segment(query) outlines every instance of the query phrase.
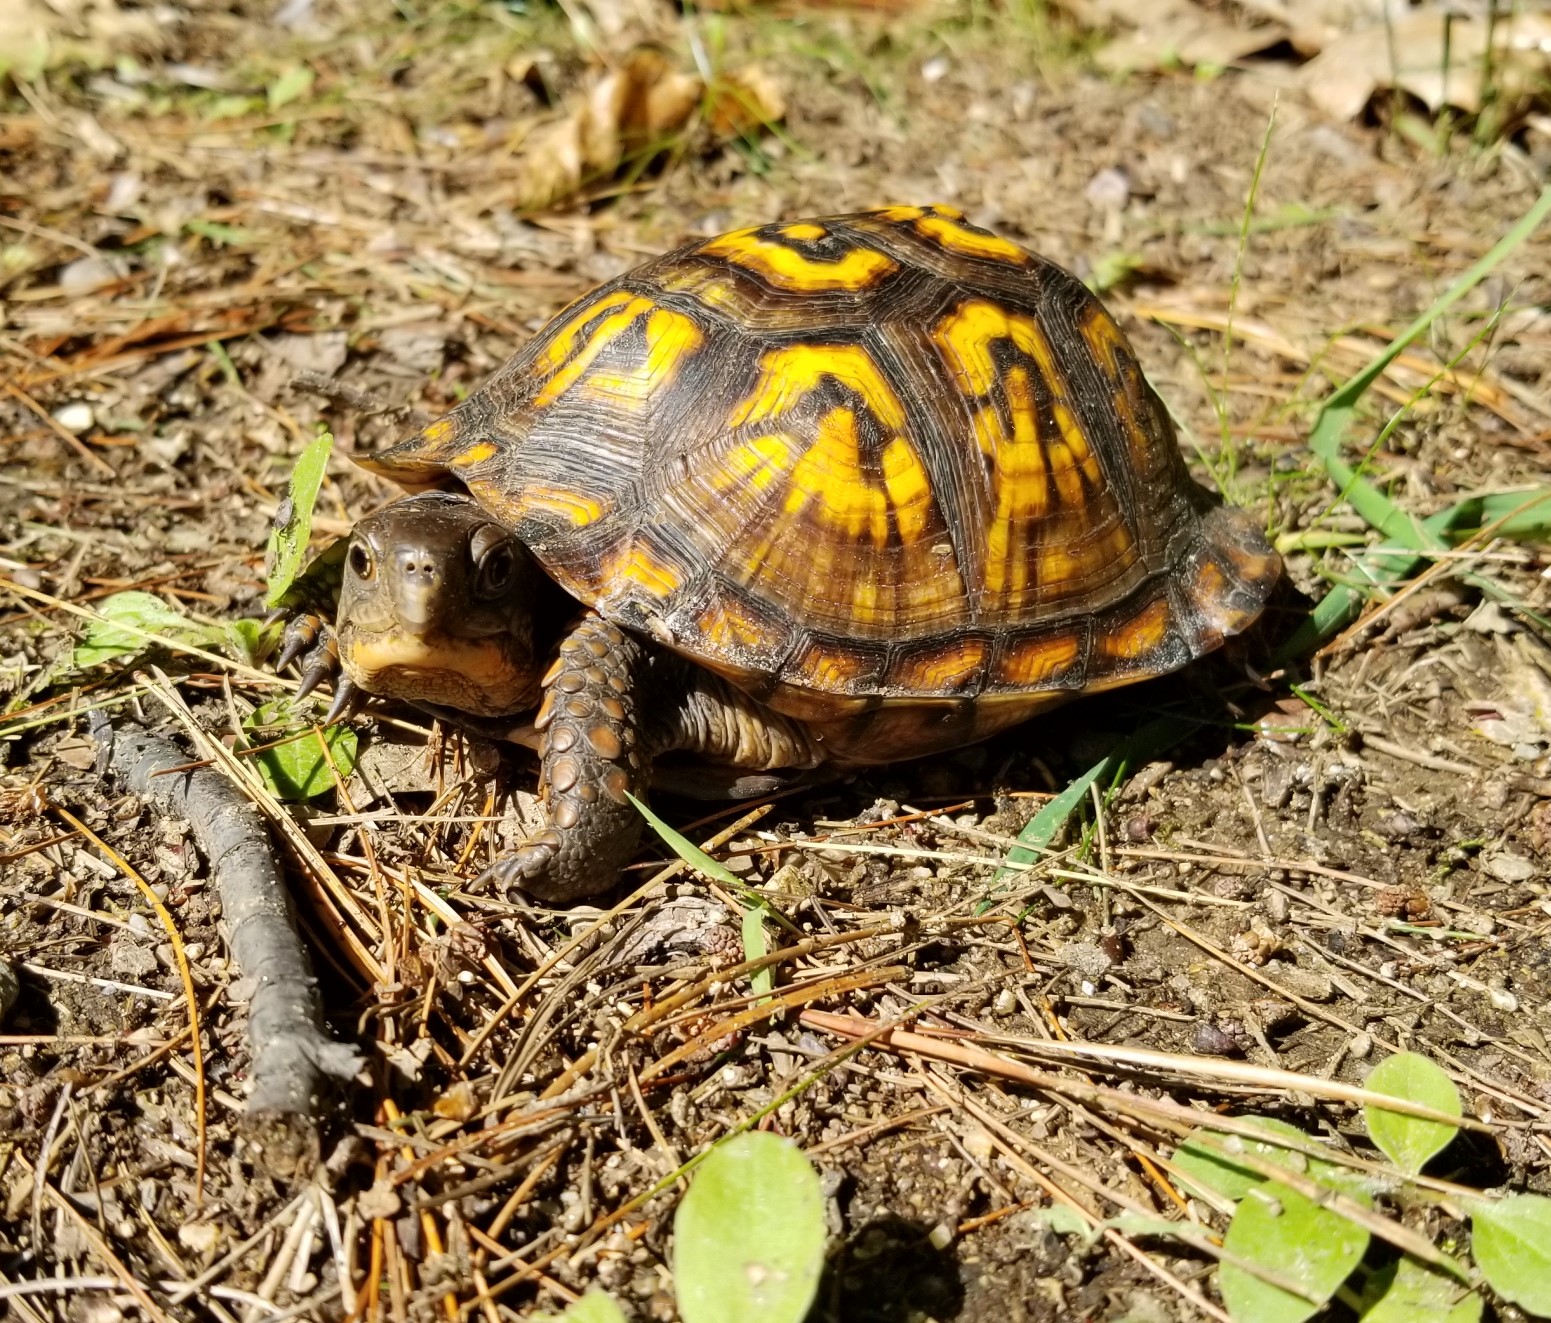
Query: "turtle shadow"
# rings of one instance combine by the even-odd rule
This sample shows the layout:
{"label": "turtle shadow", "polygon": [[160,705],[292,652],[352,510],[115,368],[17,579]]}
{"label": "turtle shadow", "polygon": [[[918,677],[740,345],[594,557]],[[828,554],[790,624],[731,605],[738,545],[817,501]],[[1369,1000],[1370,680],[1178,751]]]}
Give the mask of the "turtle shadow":
{"label": "turtle shadow", "polygon": [[959,1265],[953,1251],[932,1245],[931,1228],[894,1214],[884,1214],[855,1227],[827,1263],[816,1300],[806,1323],[900,1323],[925,1317],[944,1320],[958,1317],[965,1304],[965,1290]]}

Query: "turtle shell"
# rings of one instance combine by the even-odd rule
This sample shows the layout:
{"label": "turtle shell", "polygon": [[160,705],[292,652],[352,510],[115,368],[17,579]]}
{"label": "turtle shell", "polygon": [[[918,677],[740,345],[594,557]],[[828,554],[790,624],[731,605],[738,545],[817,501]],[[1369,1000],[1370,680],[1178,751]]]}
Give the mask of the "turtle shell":
{"label": "turtle shell", "polygon": [[1173,670],[1245,627],[1259,614],[1281,566],[1247,513],[1216,504],[1190,480],[1171,426],[1119,327],[1081,283],[1062,269],[940,207],[905,207],[764,226],[697,241],[623,274],[567,307],[479,391],[442,419],[364,464],[409,486],[461,485],[526,543],[560,586],[616,624],[649,634],[790,713],[820,720],[881,702],[1003,703],[1009,720],[1075,691],[1109,688]]}

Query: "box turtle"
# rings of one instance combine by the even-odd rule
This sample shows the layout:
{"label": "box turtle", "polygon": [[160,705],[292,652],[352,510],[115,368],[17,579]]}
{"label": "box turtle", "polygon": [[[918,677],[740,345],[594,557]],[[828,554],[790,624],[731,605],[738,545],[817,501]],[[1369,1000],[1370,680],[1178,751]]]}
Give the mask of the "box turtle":
{"label": "box turtle", "polygon": [[676,750],[739,769],[890,763],[973,743],[1068,698],[1157,676],[1209,651],[1257,618],[1281,568],[1250,515],[1217,502],[1190,480],[1170,423],[1116,322],[1073,275],[943,208],[910,206],[750,228],[691,243],[602,285],[562,311],[477,393],[406,440],[361,462],[419,493],[361,520],[349,542],[335,630],[344,696],[360,689],[503,726],[539,751],[548,826],[486,875],[554,901],[605,891],[636,848],[642,821],[627,795],[645,791],[655,758]]}

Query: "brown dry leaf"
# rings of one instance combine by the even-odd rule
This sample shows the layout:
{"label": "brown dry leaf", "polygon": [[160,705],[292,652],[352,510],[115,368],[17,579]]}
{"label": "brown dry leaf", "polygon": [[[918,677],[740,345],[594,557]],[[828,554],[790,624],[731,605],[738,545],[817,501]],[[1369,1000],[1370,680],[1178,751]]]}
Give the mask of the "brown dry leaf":
{"label": "brown dry leaf", "polygon": [[783,118],[786,110],[784,95],[778,81],[767,71],[757,65],[749,65],[718,80],[711,88],[706,109],[706,122],[714,142],[721,143],[752,133]]}
{"label": "brown dry leaf", "polygon": [[1096,62],[1107,71],[1116,74],[1160,69],[1173,65],[1222,67],[1288,39],[1289,29],[1276,23],[1252,28],[1239,26],[1212,12],[1193,8],[1161,20],[1151,17],[1145,25],[1110,42],[1096,53]]}
{"label": "brown dry leaf", "polygon": [[[519,177],[511,203],[520,209],[548,206],[578,192],[585,181],[608,177],[629,160],[656,149],[687,129],[705,99],[705,86],[700,77],[678,71],[660,51],[643,47],[603,74],[565,117],[536,131],[519,145]],[[770,76],[753,65],[717,82],[709,101],[707,117],[714,139],[719,142],[779,118],[785,109],[779,89]]]}
{"label": "brown dry leaf", "polygon": [[[1342,35],[1299,71],[1298,81],[1321,109],[1335,118],[1351,119],[1360,114],[1376,90],[1394,87],[1410,92],[1434,111],[1446,103],[1472,113],[1480,108],[1483,58],[1487,45],[1487,25],[1484,20],[1454,16],[1450,22],[1441,9],[1431,9]],[[1516,100],[1551,68],[1551,14],[1519,13],[1500,16],[1493,34],[1493,81],[1499,95]]]}

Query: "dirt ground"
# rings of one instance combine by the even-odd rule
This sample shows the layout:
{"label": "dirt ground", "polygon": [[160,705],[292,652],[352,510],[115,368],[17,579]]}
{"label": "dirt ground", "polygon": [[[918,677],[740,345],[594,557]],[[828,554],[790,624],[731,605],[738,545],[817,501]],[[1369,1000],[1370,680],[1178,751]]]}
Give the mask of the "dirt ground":
{"label": "dirt ground", "polygon": [[[0,1037],[0,1286],[57,1277],[69,1288],[0,1301],[17,1318],[517,1318],[601,1282],[634,1319],[669,1319],[672,1189],[612,1220],[700,1148],[778,1100],[763,1124],[798,1139],[822,1170],[833,1247],[816,1319],[1161,1320],[1206,1317],[1212,1259],[1173,1243],[1059,1236],[1037,1214],[1052,1198],[1177,1216],[1177,1196],[1151,1158],[1174,1140],[1116,1112],[918,1055],[872,1048],[836,1063],[842,1040],[792,1012],[653,1068],[745,1002],[747,983],[707,984],[683,1014],[622,1034],[624,1020],[712,970],[703,931],[737,913],[679,871],[621,909],[532,907],[465,886],[516,825],[478,821],[533,785],[523,754],[455,740],[437,762],[413,713],[357,718],[364,762],[344,794],[294,810],[331,876],[286,859],[336,1035],[363,1046],[370,1075],[328,1115],[319,1170],[292,1178],[255,1159],[241,1131],[247,987],[235,978],[210,877],[187,832],[98,770],[85,711],[168,725],[154,666],[219,740],[276,691],[254,676],[164,648],[72,673],[79,607],[137,588],[204,622],[263,616],[264,542],[296,456],[323,421],[338,438],[315,529],[334,535],[394,493],[348,459],[401,433],[405,418],[297,388],[304,371],[431,417],[472,391],[566,300],[690,235],[895,202],[945,202],[1094,282],[1180,421],[1197,472],[1261,514],[1286,555],[1289,585],[1252,638],[1180,676],[1084,701],[978,748],[751,806],[657,805],[750,884],[768,884],[807,934],[837,937],[781,969],[777,984],[853,980],[803,1005],[887,1022],[931,998],[924,1025],[1059,1071],[1061,1041],[1178,1053],[1177,1068],[1084,1058],[1087,1078],[1204,1109],[1262,1111],[1370,1153],[1355,1107],[1211,1069],[1223,1059],[1354,1084],[1396,1047],[1430,1055],[1497,1134],[1462,1139],[1432,1172],[1467,1184],[1551,1193],[1551,558],[1534,541],[1477,540],[1367,625],[1280,670],[1270,655],[1376,535],[1331,485],[1305,444],[1315,406],[1510,229],[1551,175],[1551,136],[1531,121],[1484,144],[1386,104],[1338,122],[1255,70],[1105,76],[1091,61],[1096,37],[1039,4],[692,7],[203,2],[73,9],[78,51],[0,86],[0,944],[21,985]],[[1442,320],[1366,397],[1349,441],[1353,461],[1407,513],[1547,481],[1551,445],[1551,231],[1540,232]],[[1037,808],[1160,712],[1190,718],[1193,733],[1103,785],[1044,868],[991,880]],[[196,991],[205,1093],[196,1095],[179,958],[131,868],[172,914]],[[1431,1239],[1464,1235],[1433,1207],[1406,1214]],[[631,876],[646,884],[672,857],[649,843]]]}

